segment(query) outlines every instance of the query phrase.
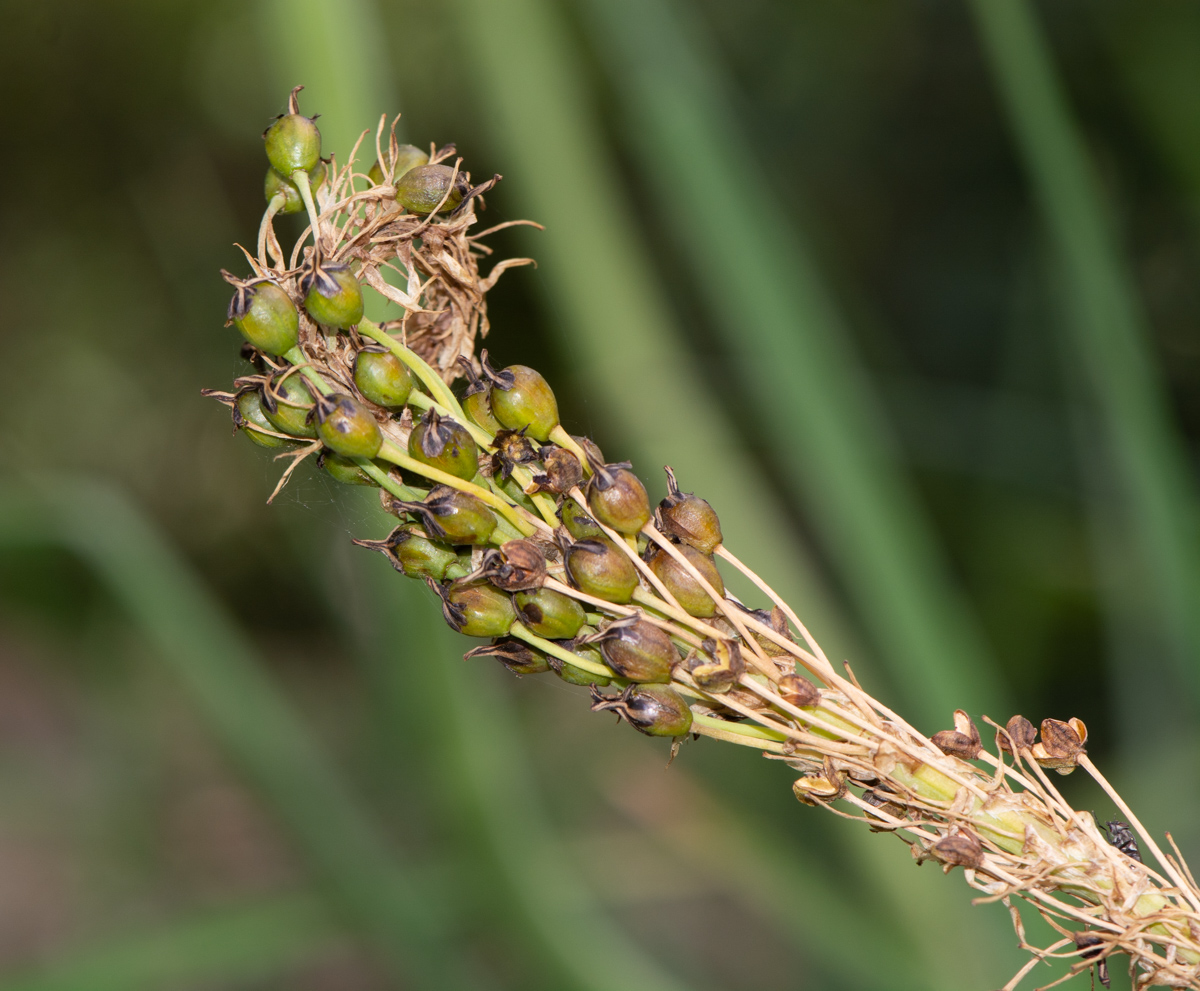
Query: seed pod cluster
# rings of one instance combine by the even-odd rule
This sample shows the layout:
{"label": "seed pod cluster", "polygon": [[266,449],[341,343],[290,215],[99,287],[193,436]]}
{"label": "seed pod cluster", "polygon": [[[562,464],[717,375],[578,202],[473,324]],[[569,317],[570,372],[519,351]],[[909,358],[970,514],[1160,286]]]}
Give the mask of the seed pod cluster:
{"label": "seed pod cluster", "polygon": [[[726,721],[739,719],[732,707],[750,658],[783,651],[770,637],[747,643],[724,615],[732,607],[713,556],[723,540],[718,516],[703,498],[682,492],[668,467],[666,497],[656,506],[629,462],[608,461],[594,442],[563,430],[556,393],[538,370],[523,363],[494,368],[485,349],[475,356],[474,338],[487,330],[480,280],[447,288],[445,273],[474,271],[479,247],[467,233],[488,183],[474,189],[451,144],[432,154],[389,137],[363,186],[358,168],[322,158],[320,131],[298,107],[297,89],[263,138],[269,166],[263,189],[268,205],[249,275],[222,274],[235,291],[226,315],[247,342],[243,354],[255,368],[228,393],[212,393],[230,405],[235,424],[255,443],[297,463],[311,454],[326,477],[348,485],[378,485],[384,508],[400,521],[385,538],[354,541],[383,555],[398,573],[427,582],[437,595],[447,624],[465,635],[491,641],[468,652],[467,658],[492,657],[516,674],[554,673],[568,683],[598,688],[617,682],[617,695],[593,695],[593,709],[611,711],[645,734],[682,738],[694,724],[688,699],[671,686],[673,681]],[[364,318],[364,286],[385,292],[382,266],[422,273],[442,295],[422,294],[401,320],[377,326]],[[273,217],[307,212],[310,226],[288,260],[274,232]],[[793,704],[821,697],[810,681],[780,674],[775,687]],[[791,640],[783,614],[741,609],[781,638]],[[460,399],[444,387],[460,376],[468,380]]]}

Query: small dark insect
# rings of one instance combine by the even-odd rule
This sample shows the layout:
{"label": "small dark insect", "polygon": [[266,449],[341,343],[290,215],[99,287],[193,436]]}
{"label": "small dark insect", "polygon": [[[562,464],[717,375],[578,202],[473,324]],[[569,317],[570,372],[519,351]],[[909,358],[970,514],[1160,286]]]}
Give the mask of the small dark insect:
{"label": "small dark insect", "polygon": [[1137,842],[1129,825],[1121,820],[1113,820],[1105,824],[1108,832],[1109,842],[1128,856],[1140,863],[1142,859]]}

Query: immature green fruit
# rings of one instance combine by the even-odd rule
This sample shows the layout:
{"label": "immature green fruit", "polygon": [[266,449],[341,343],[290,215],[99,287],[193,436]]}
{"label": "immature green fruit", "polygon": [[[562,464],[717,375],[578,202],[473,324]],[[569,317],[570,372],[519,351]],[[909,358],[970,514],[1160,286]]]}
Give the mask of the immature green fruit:
{"label": "immature green fruit", "polygon": [[431,580],[427,580],[429,585],[436,590],[442,599],[444,616],[448,624],[457,631],[469,636],[487,638],[507,635],[516,619],[514,608],[509,596],[486,584],[477,583],[455,584],[446,590]]}
{"label": "immature green fruit", "polygon": [[726,639],[716,640],[709,638],[704,640],[700,649],[692,651],[686,659],[686,666],[693,679],[702,690],[714,694],[724,693],[730,690],[744,672],[745,667],[739,644],[735,641]]}
{"label": "immature green fruit", "polygon": [[486,543],[496,526],[496,519],[485,503],[472,495],[444,485],[439,485],[431,489],[426,499],[420,502],[395,501],[397,507],[420,517],[430,535],[436,539],[457,545]]}
{"label": "immature green fruit", "polygon": [[[652,571],[677,600],[680,606],[691,615],[700,618],[713,617],[717,608],[716,603],[690,573],[675,558],[662,548],[658,548],[651,557],[648,563]],[[685,559],[703,576],[719,595],[724,596],[723,581],[711,557],[686,544],[680,544],[675,547]]]}
{"label": "immature green fruit", "polygon": [[587,492],[589,509],[596,520],[612,529],[625,534],[636,534],[650,521],[651,513],[648,495],[644,486],[632,471],[628,462],[612,464],[592,464],[593,473]]}
{"label": "immature green fruit", "polygon": [[479,392],[477,393],[468,393],[462,403],[464,411],[471,420],[476,425],[493,434],[503,429],[502,425],[497,421],[492,413],[488,392]]}
{"label": "immature green fruit", "polygon": [[432,578],[440,582],[447,577],[447,572],[458,560],[456,553],[448,546],[429,539],[412,524],[397,526],[384,540],[377,541],[354,539],[353,543],[364,548],[381,551],[396,570],[408,577],[417,578]]}
{"label": "immature green fruit", "polygon": [[458,356],[457,363],[469,384],[462,401],[464,411],[469,419],[478,426],[492,434],[496,434],[503,428],[493,415],[490,402],[490,385],[481,378],[472,360],[465,356]]}
{"label": "immature green fruit", "polygon": [[382,435],[374,416],[364,407],[351,397],[343,394],[334,394],[318,398],[316,408],[317,432],[322,442],[335,453],[348,458],[373,458],[379,451],[382,444]]}
{"label": "immature green fruit", "polygon": [[525,435],[542,443],[547,441],[551,432],[559,423],[557,403],[553,392],[542,375],[528,366],[512,365],[499,372],[492,370],[487,360],[487,351],[483,350],[481,362],[485,375],[492,384],[490,400],[493,415],[503,426],[516,431],[524,430]]}
{"label": "immature green fruit", "polygon": [[289,177],[297,170],[311,171],[320,160],[321,144],[321,135],[313,119],[301,115],[298,110],[297,94],[304,87],[296,87],[289,97],[289,112],[277,118],[263,134],[266,153],[272,167],[281,174]]}
{"label": "immature green fruit", "polygon": [[234,405],[233,414],[235,425],[241,429],[252,442],[264,448],[274,450],[296,447],[296,442],[287,440],[264,431],[276,431],[274,425],[267,419],[262,408],[260,393],[255,388],[239,393]]}
{"label": "immature green fruit", "polygon": [[541,588],[536,590],[517,592],[513,597],[519,620],[534,634],[545,639],[558,640],[573,639],[586,623],[585,611],[580,603],[571,597],[547,588]]}
{"label": "immature green fruit", "polygon": [[[570,684],[582,686],[596,685],[600,688],[611,684],[611,678],[597,675],[583,668],[557,658],[551,657],[550,661],[551,665],[560,678]],[[595,648],[577,646],[572,648],[572,653],[583,656],[597,664],[603,664],[603,658]]]}
{"label": "immature green fruit", "polygon": [[407,401],[414,384],[413,376],[407,365],[388,349],[380,345],[369,345],[356,352],[354,371],[355,385],[366,399],[380,406],[393,409],[403,407]]}
{"label": "immature green fruit", "polygon": [[568,577],[574,586],[585,593],[604,600],[621,604],[630,602],[634,591],[638,586],[638,575],[635,567],[628,557],[606,538],[576,541],[564,551],[564,561]]}
{"label": "immature green fruit", "polygon": [[[305,211],[306,205],[298,188],[291,180],[283,176],[273,168],[269,166],[264,181],[264,191],[265,199],[269,203],[278,195],[284,196],[283,205],[276,212],[283,215],[290,215]],[[309,182],[314,198],[318,189],[327,179],[327,169],[324,162],[319,162],[309,173]]]}
{"label": "immature green fruit", "polygon": [[[461,204],[470,187],[466,176],[460,171],[456,176],[453,168],[439,164],[427,164],[412,168],[395,180],[396,200],[402,206],[414,214],[429,214],[435,210],[445,213],[453,210]],[[445,196],[445,204],[437,208]]]}
{"label": "immature green fruit", "polygon": [[347,265],[340,263],[313,264],[302,275],[299,282],[300,291],[305,294],[304,306],[310,317],[318,324],[339,329],[347,329],[358,324],[362,320],[364,306],[361,288],[356,277]]}
{"label": "immature green fruit", "polygon": [[329,451],[322,451],[317,460],[318,467],[324,469],[332,478],[343,484],[373,486],[378,485],[355,461]]}
{"label": "immature green fruit", "polygon": [[682,737],[690,731],[692,724],[692,713],[683,697],[673,689],[664,685],[629,685],[619,695],[607,697],[593,689],[591,711],[614,711],[641,732],[651,736]]}
{"label": "immature green fruit", "polygon": [[309,420],[309,414],[314,406],[314,398],[298,372],[271,380],[270,388],[264,387],[261,398],[263,412],[270,423],[279,431],[296,437],[317,438],[316,428]]}
{"label": "immature green fruit", "polygon": [[298,340],[299,319],[296,307],[286,292],[273,282],[262,280],[242,281],[222,270],[223,276],[237,288],[227,309],[227,323],[233,323],[249,343],[261,351],[274,356],[281,355],[296,345]]}
{"label": "immature green fruit", "polygon": [[658,528],[707,555],[711,555],[723,540],[719,519],[709,502],[690,493],[683,493],[679,490],[673,470],[666,466],[665,471],[668,478],[668,496],[660,504],[657,511]]}
{"label": "immature green fruit", "polygon": [[440,417],[436,410],[430,408],[409,435],[408,452],[412,458],[465,480],[472,480],[478,472],[478,449],[469,431],[463,426],[452,419]]}
{"label": "immature green fruit", "polygon": [[573,498],[566,498],[559,511],[559,516],[570,535],[577,540],[600,539],[607,539],[604,532],[579,504]]}
{"label": "immature green fruit", "polygon": [[679,654],[669,636],[661,629],[638,616],[633,616],[611,623],[603,630],[586,638],[581,642],[598,643],[606,663],[622,678],[638,683],[666,683],[670,681],[672,666],[679,661]]}
{"label": "immature green fruit", "polygon": [[464,655],[464,660],[480,657],[493,657],[501,663],[511,672],[518,675],[543,673],[551,669],[546,655],[522,642],[514,639],[503,639],[491,644],[475,648]]}
{"label": "immature green fruit", "polygon": [[[428,154],[421,149],[410,144],[401,144],[396,150],[392,175],[393,181],[397,180],[413,168],[427,164],[429,160]],[[369,171],[368,176],[377,186],[383,184],[386,178],[381,163],[377,160]]]}

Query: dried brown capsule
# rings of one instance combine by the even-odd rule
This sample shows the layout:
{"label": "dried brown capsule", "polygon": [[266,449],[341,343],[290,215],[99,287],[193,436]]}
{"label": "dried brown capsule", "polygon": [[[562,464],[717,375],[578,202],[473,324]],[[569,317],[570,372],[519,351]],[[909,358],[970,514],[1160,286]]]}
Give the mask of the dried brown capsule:
{"label": "dried brown capsule", "polygon": [[820,692],[816,685],[808,679],[796,674],[789,674],[781,677],[778,682],[779,695],[790,704],[798,708],[814,706],[821,700]]}
{"label": "dried brown capsule", "polygon": [[427,583],[439,596],[442,602],[444,619],[454,630],[469,636],[488,638],[503,636],[509,632],[515,619],[515,612],[509,596],[484,583],[455,584],[448,588],[431,579],[426,579]]}
{"label": "dried brown capsule", "polygon": [[547,573],[545,554],[535,542],[525,539],[507,541],[499,548],[489,551],[485,554],[478,577],[485,578],[504,591],[513,592],[540,588],[546,579]]}
{"label": "dried brown capsule", "polygon": [[955,710],[954,717],[955,730],[942,730],[931,737],[931,741],[944,753],[967,759],[977,758],[982,749],[981,739],[978,729],[968,714],[962,710]]}
{"label": "dried brown capsule", "polygon": [[447,571],[457,560],[457,555],[449,546],[428,539],[424,534],[419,533],[412,524],[397,527],[382,541],[354,539],[352,543],[365,548],[382,552],[395,569],[408,577],[421,578],[432,578],[442,582],[447,576]]}
{"label": "dried brown capsule", "polygon": [[[717,612],[717,605],[709,594],[680,562],[661,546],[654,551],[648,563],[652,571],[689,614],[700,618],[711,617]],[[719,595],[724,595],[723,581],[712,559],[695,548],[681,543],[676,548],[685,559],[703,576]]]}
{"label": "dried brown capsule", "polygon": [[513,597],[519,620],[535,635],[549,640],[568,640],[574,638],[585,625],[586,615],[582,605],[574,598],[547,588],[540,588],[536,590],[517,592]]}
{"label": "dried brown capsule", "polygon": [[473,495],[447,486],[439,485],[430,490],[425,500],[418,502],[393,501],[392,506],[419,516],[432,537],[453,544],[485,544],[496,526],[496,519],[486,504]]}
{"label": "dried brown capsule", "polygon": [[410,433],[407,453],[416,460],[462,479],[470,481],[478,472],[478,449],[469,431],[463,426],[452,419],[440,417],[435,409],[430,408]]}
{"label": "dried brown capsule", "polygon": [[682,737],[690,731],[692,723],[692,713],[685,700],[675,690],[664,685],[629,685],[617,696],[606,697],[593,688],[592,695],[592,711],[614,711],[642,733],[653,736]]}
{"label": "dried brown capsule", "polygon": [[585,593],[608,601],[622,604],[630,602],[638,584],[638,575],[634,564],[610,540],[604,538],[577,541],[564,550],[564,562],[567,574],[572,585]]}
{"label": "dried brown capsule", "polygon": [[510,672],[519,675],[544,673],[552,668],[545,655],[521,641],[513,639],[503,639],[490,644],[477,647],[464,654],[464,660],[480,657],[493,657],[505,666]]}
{"label": "dried brown capsule", "polygon": [[492,472],[506,482],[510,477],[514,466],[535,463],[538,459],[538,455],[529,439],[524,435],[524,431],[502,429],[496,433],[494,440],[495,453],[492,457]]}
{"label": "dried brown capsule", "polygon": [[1019,753],[1032,747],[1036,739],[1036,730],[1030,721],[1021,715],[1014,715],[1008,722],[1006,726],[1007,735],[999,733],[999,743],[1002,750],[1011,753],[1014,745]]}
{"label": "dried brown capsule", "polygon": [[635,682],[648,683],[669,683],[672,666],[679,660],[679,654],[669,637],[663,630],[636,615],[613,622],[597,633],[582,639],[580,643],[597,643],[606,662],[619,676]]}
{"label": "dried brown capsule", "polygon": [[1075,716],[1067,722],[1051,719],[1044,719],[1041,725],[1041,741],[1031,747],[1031,754],[1041,767],[1053,769],[1064,775],[1072,772],[1077,765],[1079,756],[1085,752],[1084,747],[1087,737],[1087,730],[1085,724]]}
{"label": "dried brown capsule", "polygon": [[946,836],[935,843],[929,850],[933,857],[943,864],[947,873],[952,866],[962,866],[968,868],[977,868],[982,865],[983,848],[979,839],[971,832],[961,829],[960,831]]}
{"label": "dried brown capsule", "polygon": [[[563,495],[582,483],[583,475],[582,465],[574,454],[563,448],[553,445],[548,445],[541,448],[539,453],[545,473],[533,475],[534,491],[545,491],[558,495]],[[597,534],[602,532],[596,527]]]}
{"label": "dried brown capsule", "polygon": [[643,484],[631,470],[628,462],[611,464],[594,463],[592,467],[593,475],[588,487],[587,496],[589,509],[596,520],[612,529],[625,534],[636,534],[650,521],[651,515],[648,495]]}
{"label": "dried brown capsule", "polygon": [[559,510],[559,516],[570,535],[577,540],[598,539],[607,539],[604,532],[579,504],[574,499],[566,498]]}
{"label": "dried brown capsule", "polygon": [[706,692],[717,694],[729,691],[744,672],[745,666],[738,642],[726,639],[716,640],[709,638],[703,641],[700,649],[691,652],[686,661],[687,669],[698,686]]}
{"label": "dried brown capsule", "polygon": [[673,470],[669,466],[664,468],[668,481],[668,495],[660,504],[657,511],[658,528],[710,556],[723,541],[719,518],[707,501],[689,493],[683,493],[679,490]]}

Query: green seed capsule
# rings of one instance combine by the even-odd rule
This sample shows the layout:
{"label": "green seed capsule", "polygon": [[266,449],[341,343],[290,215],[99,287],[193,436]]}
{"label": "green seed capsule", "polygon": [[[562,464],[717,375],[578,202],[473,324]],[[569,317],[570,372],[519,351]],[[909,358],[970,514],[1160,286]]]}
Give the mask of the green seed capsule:
{"label": "green seed capsule", "polygon": [[621,533],[636,534],[649,522],[651,515],[649,500],[645,487],[629,468],[628,462],[605,465],[593,464],[593,475],[588,487],[587,495],[589,508],[597,521]]}
{"label": "green seed capsule", "polygon": [[504,639],[491,644],[475,648],[464,655],[464,660],[480,657],[494,657],[511,672],[518,675],[539,674],[552,669],[545,655],[516,639]]}
{"label": "green seed capsule", "polygon": [[321,135],[313,120],[300,114],[298,110],[297,94],[302,87],[296,87],[289,98],[289,112],[276,119],[264,133],[265,151],[272,167],[286,177],[298,170],[312,170],[320,160]]}
{"label": "green seed capsule", "polygon": [[672,666],[679,661],[679,654],[669,636],[658,627],[637,616],[633,616],[609,624],[605,629],[587,638],[585,642],[598,643],[606,663],[622,678],[638,683],[666,683],[670,681]]}
{"label": "green seed capsule", "polygon": [[694,547],[705,555],[711,555],[723,540],[719,519],[709,503],[705,500],[689,493],[682,493],[679,489],[672,469],[666,466],[669,492],[658,508],[659,529]]}
{"label": "green seed capsule", "polygon": [[686,666],[693,679],[700,688],[710,693],[717,694],[728,692],[745,671],[744,661],[738,643],[732,640],[716,640],[709,638],[704,641],[700,649],[691,652],[686,660]]}
{"label": "green seed capsule", "polygon": [[487,584],[472,583],[452,586],[443,595],[443,613],[448,624],[459,632],[469,636],[489,638],[506,635],[511,629],[516,617],[510,597]]}
{"label": "green seed capsule", "polygon": [[[595,685],[603,687],[611,684],[611,678],[597,675],[586,669],[551,656],[550,661],[552,667],[562,680],[573,685],[586,686]],[[590,647],[573,646],[570,652],[580,655],[597,664],[604,664],[603,659],[598,650]]]}
{"label": "green seed capsule", "polygon": [[562,640],[574,638],[584,626],[586,619],[585,611],[579,602],[571,597],[549,589],[541,588],[536,590],[517,592],[513,597],[519,620],[534,634],[545,639]]}
{"label": "green seed capsule", "polygon": [[496,526],[496,519],[485,503],[472,495],[444,485],[432,488],[424,501],[411,503],[396,501],[395,506],[419,516],[432,537],[453,544],[485,544]]}
{"label": "green seed capsule", "polygon": [[571,498],[566,498],[559,511],[560,518],[571,536],[577,540],[602,539],[607,539],[604,532],[577,502]]}
{"label": "green seed capsule", "polygon": [[317,435],[315,426],[307,419],[316,402],[299,373],[291,373],[287,377],[274,379],[270,389],[264,389],[262,396],[262,409],[267,419],[277,430],[292,436],[315,439]]}
{"label": "green seed capsule", "polygon": [[397,203],[414,214],[428,214],[434,211],[445,196],[445,201],[439,212],[449,212],[458,207],[469,190],[469,182],[463,173],[459,172],[456,177],[454,168],[439,164],[415,166],[395,181]]}
{"label": "green seed capsule", "polygon": [[313,266],[306,270],[299,282],[300,291],[305,294],[304,305],[310,317],[318,324],[339,329],[347,329],[358,324],[362,320],[364,306],[361,288],[357,279],[347,265],[339,263],[328,263]]}
{"label": "green seed capsule", "polygon": [[[266,201],[270,203],[276,195],[282,194],[284,201],[282,206],[276,212],[282,215],[290,215],[303,212],[307,209],[297,185],[269,166],[264,182],[264,193]],[[309,173],[309,182],[314,198],[319,187],[324,184],[327,177],[327,169],[324,162],[319,162]]]}
{"label": "green seed capsule", "polygon": [[234,405],[234,422],[252,442],[264,448],[274,450],[297,447],[296,443],[262,431],[276,431],[275,427],[265,416],[261,403],[261,396],[257,389],[250,389],[239,394]]}
{"label": "green seed capsule", "polygon": [[414,459],[465,480],[472,480],[478,472],[478,449],[469,431],[463,426],[452,419],[440,417],[435,409],[430,409],[410,433],[407,451]]}
{"label": "green seed capsule", "polygon": [[348,458],[358,457],[373,458],[379,451],[382,444],[382,435],[375,417],[364,407],[351,397],[343,394],[334,394],[318,398],[316,409],[317,431],[322,442],[334,452]]}
{"label": "green seed capsule", "polygon": [[332,478],[343,484],[373,486],[378,485],[354,460],[343,457],[330,451],[322,451],[317,460],[318,467],[324,469]]}
{"label": "green seed capsule", "polygon": [[474,424],[493,434],[503,429],[501,424],[496,420],[491,411],[490,401],[487,391],[477,393],[468,393],[462,403],[464,411]]}
{"label": "green seed capsule", "polygon": [[392,409],[403,407],[407,401],[414,383],[412,374],[407,365],[388,349],[380,345],[368,345],[359,351],[355,357],[354,374],[355,385],[366,399],[378,405]]}
{"label": "green seed capsule", "polygon": [[261,351],[274,356],[281,355],[298,343],[299,318],[296,307],[286,292],[273,282],[267,281],[235,282],[237,289],[228,307],[227,322],[233,323],[248,342]]}
{"label": "green seed capsule", "polygon": [[[392,175],[393,180],[397,180],[413,168],[427,164],[429,160],[428,154],[421,149],[410,144],[401,144],[396,150]],[[377,160],[368,173],[369,178],[377,185],[383,184],[386,178],[381,163]]]}
{"label": "green seed capsule", "polygon": [[628,557],[606,538],[577,541],[569,546],[564,553],[565,568],[572,584],[583,592],[604,600],[622,604],[630,602],[634,591],[638,586],[638,575],[635,567]]}
{"label": "green seed capsule", "polygon": [[692,713],[683,697],[673,689],[664,685],[629,685],[618,696],[606,697],[593,689],[591,711],[614,711],[642,733],[652,736],[681,737],[688,733],[692,725]]}
{"label": "green seed capsule", "polygon": [[450,547],[429,539],[410,524],[395,528],[388,537],[380,541],[374,541],[357,539],[353,541],[356,545],[382,552],[396,570],[408,577],[417,578],[432,578],[438,581],[445,580],[453,566],[458,562],[458,557]]}
{"label": "green seed capsule", "polygon": [[[712,617],[717,609],[716,603],[689,572],[671,555],[660,547],[654,553],[648,563],[652,571],[677,600],[680,606],[691,615],[700,618]],[[685,559],[703,576],[719,595],[724,595],[723,581],[712,558],[685,543],[675,547]]]}
{"label": "green seed capsule", "polygon": [[522,365],[512,365],[499,372],[492,370],[487,361],[486,349],[480,357],[484,373],[492,384],[490,400],[493,415],[504,427],[517,431],[523,430],[527,436],[544,444],[549,438],[549,434],[560,423],[556,399],[552,390],[542,375],[532,368]]}

